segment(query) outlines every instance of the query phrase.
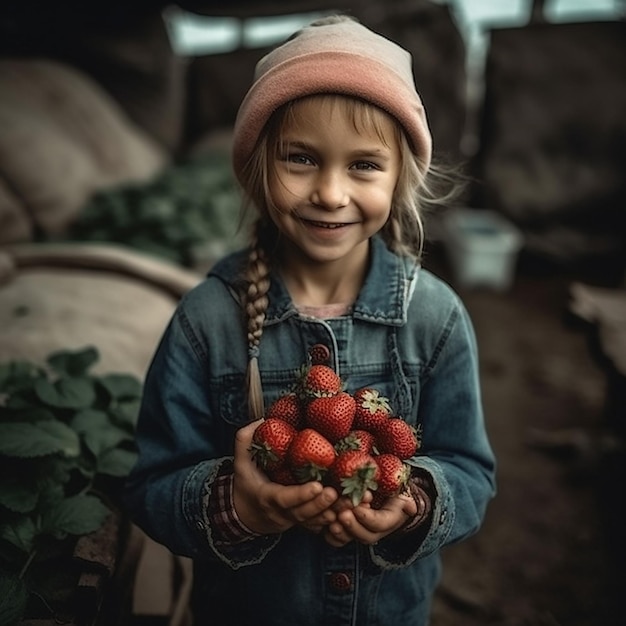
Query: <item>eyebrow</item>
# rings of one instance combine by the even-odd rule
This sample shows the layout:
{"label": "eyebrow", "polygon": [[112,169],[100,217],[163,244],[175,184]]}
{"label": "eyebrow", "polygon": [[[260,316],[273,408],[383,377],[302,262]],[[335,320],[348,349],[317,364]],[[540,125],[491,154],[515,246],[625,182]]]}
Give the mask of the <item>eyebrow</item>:
{"label": "eyebrow", "polygon": [[[364,158],[375,158],[387,160],[391,158],[392,149],[386,147],[382,148],[378,147],[374,147],[370,148],[365,148],[356,150],[350,153],[349,157],[353,159]],[[281,141],[281,147],[289,149],[311,150],[316,152],[316,148],[307,142],[299,140],[287,140],[289,139]]]}
{"label": "eyebrow", "polygon": [[352,153],[352,156],[355,158],[362,157],[360,158],[371,157],[387,160],[391,159],[391,149],[374,148],[370,149],[358,150]]}

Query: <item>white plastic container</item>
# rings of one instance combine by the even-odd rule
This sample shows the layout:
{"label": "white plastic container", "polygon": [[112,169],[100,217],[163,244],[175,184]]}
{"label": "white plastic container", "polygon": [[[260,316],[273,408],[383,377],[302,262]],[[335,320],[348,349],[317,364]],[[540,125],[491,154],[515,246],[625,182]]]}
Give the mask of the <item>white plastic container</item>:
{"label": "white plastic container", "polygon": [[523,238],[520,232],[509,220],[492,210],[463,208],[452,210],[444,217],[444,234],[445,244],[455,280],[458,286],[464,288],[485,287],[504,292],[512,286],[518,253],[523,244]]}

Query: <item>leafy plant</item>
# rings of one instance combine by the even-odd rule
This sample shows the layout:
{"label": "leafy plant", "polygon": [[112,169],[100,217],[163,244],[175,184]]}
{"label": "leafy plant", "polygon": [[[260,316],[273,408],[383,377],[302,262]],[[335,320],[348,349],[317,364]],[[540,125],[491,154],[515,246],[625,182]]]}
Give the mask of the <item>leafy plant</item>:
{"label": "leafy plant", "polygon": [[238,233],[241,199],[231,167],[227,152],[214,151],[174,164],[152,181],[140,184],[132,183],[98,192],[91,198],[69,230],[66,238],[73,241],[117,242],[189,267],[209,259],[214,259],[241,244],[242,233]]}
{"label": "leafy plant", "polygon": [[141,383],[132,376],[124,374],[91,375],[87,372],[99,358],[99,352],[92,346],[76,352],[62,351],[48,355],[46,368],[22,360],[0,364],[0,626],[15,624],[36,605],[39,611],[56,613],[68,594],[68,567],[59,567],[59,560],[74,544],[79,536],[98,530],[116,505],[116,494],[121,481],[128,473],[136,457],[134,446],[134,429],[141,391]]}

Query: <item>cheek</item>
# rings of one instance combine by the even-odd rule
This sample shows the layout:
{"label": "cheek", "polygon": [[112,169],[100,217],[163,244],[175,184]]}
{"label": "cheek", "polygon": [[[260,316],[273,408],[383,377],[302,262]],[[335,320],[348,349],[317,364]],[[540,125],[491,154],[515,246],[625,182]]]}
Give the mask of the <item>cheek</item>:
{"label": "cheek", "polygon": [[274,204],[278,207],[285,209],[287,209],[295,203],[301,195],[298,186],[293,184],[295,182],[288,177],[280,177],[277,175],[270,178],[270,191]]}
{"label": "cheek", "polygon": [[379,188],[375,191],[371,191],[368,197],[368,203],[371,209],[372,213],[388,216],[391,211],[391,209],[393,202],[393,188],[389,188],[383,187],[384,188]]}

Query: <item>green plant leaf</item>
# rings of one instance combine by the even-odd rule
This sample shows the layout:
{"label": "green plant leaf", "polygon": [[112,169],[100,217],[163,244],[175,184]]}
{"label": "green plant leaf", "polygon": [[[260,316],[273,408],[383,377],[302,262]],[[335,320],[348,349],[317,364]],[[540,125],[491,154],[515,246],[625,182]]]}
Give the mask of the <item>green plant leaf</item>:
{"label": "green plant leaf", "polygon": [[43,511],[53,506],[58,502],[65,498],[65,490],[63,484],[56,482],[52,480],[43,480],[38,483],[39,493],[38,509]]}
{"label": "green plant leaf", "polygon": [[111,423],[109,415],[104,411],[87,408],[79,411],[75,414],[70,423],[71,428],[80,434],[84,435],[93,432],[98,432],[110,427]]}
{"label": "green plant leaf", "polygon": [[0,626],[14,626],[21,621],[25,613],[29,596],[29,592],[24,581],[16,575],[12,574],[2,573],[0,576]]}
{"label": "green plant leaf", "polygon": [[52,411],[43,407],[31,407],[18,409],[12,408],[8,408],[2,407],[6,410],[0,410],[0,421],[27,422],[32,423],[49,420],[55,420],[56,418]]}
{"label": "green plant leaf", "polygon": [[28,513],[36,508],[39,497],[39,491],[36,485],[23,480],[17,476],[3,476],[0,480],[0,504],[11,511],[19,513]]}
{"label": "green plant leaf", "polygon": [[[97,457],[101,456],[103,452],[116,448],[122,443],[133,441],[133,437],[125,430],[116,426],[109,425],[109,427],[98,432],[94,432],[88,433],[85,437],[85,442],[87,446]],[[98,462],[98,468],[100,468],[100,462]]]}
{"label": "green plant leaf", "polygon": [[31,552],[34,546],[34,540],[38,533],[36,525],[32,518],[26,515],[21,515],[0,525],[0,539],[7,541],[20,550],[27,554]]}
{"label": "green plant leaf", "polygon": [[96,398],[96,394],[93,380],[88,378],[70,377],[59,379],[53,383],[46,380],[37,380],[35,384],[35,392],[38,398],[47,405],[52,407],[66,409],[83,409],[91,406]]}
{"label": "green plant leaf", "polygon": [[94,347],[90,346],[78,351],[69,351],[65,350],[52,353],[46,360],[54,370],[60,374],[72,377],[79,377],[85,375],[91,366],[99,360],[99,351]]}
{"label": "green plant leaf", "polygon": [[24,361],[13,361],[0,364],[0,389],[4,393],[12,393],[16,390],[28,385],[32,384],[32,380],[38,377],[46,376],[43,369],[31,363]]}
{"label": "green plant leaf", "polygon": [[110,412],[113,422],[123,427],[131,433],[134,433],[139,411],[141,399],[139,398],[134,399],[119,401],[117,405],[111,408]]}
{"label": "green plant leaf", "polygon": [[105,474],[116,477],[124,477],[128,475],[134,464],[137,458],[137,452],[131,451],[121,448],[113,448],[105,452],[98,457],[97,464],[97,468],[99,473]]}
{"label": "green plant leaf", "polygon": [[186,161],[169,168],[149,185],[138,188],[134,185],[127,185],[94,195],[82,210],[79,219],[75,221],[66,236],[73,240],[117,241],[138,249],[187,265],[192,261],[196,244],[206,241],[219,245],[221,252],[238,247],[244,242],[234,240],[239,218],[240,193],[229,166],[228,154],[224,152]]}
{"label": "green plant leaf", "polygon": [[53,506],[42,515],[42,530],[55,536],[59,537],[66,533],[73,535],[81,535],[93,532],[101,527],[110,511],[97,496],[85,494],[79,494],[65,499]]}
{"label": "green plant leaf", "polygon": [[80,453],[80,441],[78,435],[69,427],[61,422],[53,421],[43,421],[32,424],[28,423],[0,423],[0,453],[10,457],[23,457],[27,458],[43,456],[56,453],[60,453],[67,457],[77,457]]}
{"label": "green plant leaf", "polygon": [[42,408],[41,401],[34,392],[35,381],[30,381],[29,385],[13,391],[6,401],[6,408],[12,411],[21,411]]}
{"label": "green plant leaf", "polygon": [[105,450],[118,446],[121,442],[133,440],[133,436],[126,430],[112,423],[108,414],[102,411],[87,409],[76,414],[70,424],[73,429],[84,437],[85,443],[90,451],[97,457]]}
{"label": "green plant leaf", "polygon": [[[56,483],[61,485],[67,483],[71,477],[71,472],[75,469],[77,461],[77,457],[67,457],[56,454],[39,458],[37,465],[37,476],[38,484]],[[31,464],[35,461],[30,459]]]}
{"label": "green plant leaf", "polygon": [[109,374],[100,377],[99,381],[107,390],[112,398],[119,400],[122,399],[129,399],[140,398],[142,391],[142,384],[138,379],[130,375],[120,374]]}

